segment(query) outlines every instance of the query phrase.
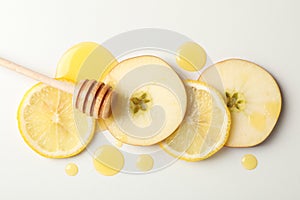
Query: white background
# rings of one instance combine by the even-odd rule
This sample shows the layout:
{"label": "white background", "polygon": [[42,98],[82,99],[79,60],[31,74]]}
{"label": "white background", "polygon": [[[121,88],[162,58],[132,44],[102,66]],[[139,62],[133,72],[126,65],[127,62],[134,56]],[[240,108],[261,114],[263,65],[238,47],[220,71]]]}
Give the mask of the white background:
{"label": "white background", "polygon": [[[113,36],[122,32],[138,28],[150,27],[170,29],[184,34],[204,46],[213,62],[232,57],[238,57],[251,60],[263,66],[274,75],[281,87],[283,95],[283,111],[279,122],[274,132],[266,142],[256,148],[236,149],[224,148],[212,158],[202,162],[190,163],[179,161],[167,169],[149,175],[135,175],[121,174],[111,177],[106,177],[98,174],[93,170],[91,158],[85,154],[70,159],[60,160],[46,159],[34,153],[23,141],[17,128],[16,111],[23,94],[36,82],[0,67],[0,89],[1,93],[0,108],[0,199],[144,199],[252,199],[300,199],[300,125],[299,120],[300,54],[300,1],[294,0],[254,0],[248,1],[236,0],[184,1],[166,0],[130,1],[114,0],[98,1],[94,0],[76,1],[65,1],[53,0],[49,1],[29,0],[24,1],[8,0],[0,0],[0,56],[24,65],[53,77],[59,57],[71,46],[82,41],[94,41],[100,43]],[[257,155],[259,166],[253,171],[247,171],[240,165],[241,157],[248,152]],[[65,165],[72,161],[79,165],[79,175],[69,178],[64,172]]]}

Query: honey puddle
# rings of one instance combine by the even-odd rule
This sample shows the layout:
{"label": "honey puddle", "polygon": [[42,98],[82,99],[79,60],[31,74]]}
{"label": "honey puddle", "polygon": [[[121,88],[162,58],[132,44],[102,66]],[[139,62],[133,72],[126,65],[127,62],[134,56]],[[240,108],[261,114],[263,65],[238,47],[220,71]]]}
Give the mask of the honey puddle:
{"label": "honey puddle", "polygon": [[108,145],[104,145],[97,149],[94,155],[93,163],[96,170],[98,172],[103,175],[108,176],[112,176],[118,173],[123,168],[124,164],[124,157],[122,153],[116,148],[114,146]]}
{"label": "honey puddle", "polygon": [[140,171],[144,171],[145,172],[151,170],[153,167],[154,162],[152,157],[151,156],[146,154],[141,154],[143,155],[139,155],[139,157],[137,159],[136,166]]}
{"label": "honey puddle", "polygon": [[78,171],[78,167],[77,165],[73,163],[70,163],[66,165],[65,170],[66,174],[70,176],[74,176],[77,175]]}
{"label": "honey puddle", "polygon": [[180,46],[178,50],[177,51],[176,61],[179,66],[184,69],[190,71],[197,71],[201,69],[205,66],[206,62],[206,53],[204,49],[198,44],[193,42],[187,42]]}
{"label": "honey puddle", "polygon": [[256,168],[257,166],[257,160],[255,156],[251,154],[247,154],[245,155],[244,155],[241,162],[243,167],[248,170],[252,170]]}

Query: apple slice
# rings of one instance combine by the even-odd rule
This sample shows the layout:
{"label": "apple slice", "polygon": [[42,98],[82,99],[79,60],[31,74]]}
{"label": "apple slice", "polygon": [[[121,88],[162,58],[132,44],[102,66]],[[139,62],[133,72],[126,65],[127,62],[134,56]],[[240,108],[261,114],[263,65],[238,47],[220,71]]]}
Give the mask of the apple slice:
{"label": "apple slice", "polygon": [[213,86],[221,91],[229,109],[232,117],[232,125],[229,138],[225,146],[234,147],[249,147],[257,145],[264,141],[268,137],[275,125],[279,117],[282,103],[280,90],[274,78],[266,71],[261,67],[254,63],[245,60],[237,59],[229,59],[217,63],[206,70],[204,72],[199,79]]}
{"label": "apple slice", "polygon": [[104,82],[112,86],[115,92],[112,96],[112,113],[111,117],[105,120],[105,124],[112,135],[122,142],[134,145],[146,146],[158,143],[174,132],[183,119],[186,110],[187,98],[185,88],[181,80],[176,73],[166,62],[159,58],[154,56],[139,56],[122,61],[109,73]]}

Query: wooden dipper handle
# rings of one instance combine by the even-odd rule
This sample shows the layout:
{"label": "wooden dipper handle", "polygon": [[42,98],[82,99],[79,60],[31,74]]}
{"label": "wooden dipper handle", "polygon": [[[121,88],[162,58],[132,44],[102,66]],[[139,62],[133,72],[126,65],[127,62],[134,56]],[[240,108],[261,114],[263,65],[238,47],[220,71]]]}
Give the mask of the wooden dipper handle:
{"label": "wooden dipper handle", "polygon": [[55,88],[65,91],[74,95],[74,102],[75,108],[86,114],[95,118],[108,118],[111,113],[111,104],[112,88],[104,83],[93,80],[85,80],[81,81],[75,86],[72,84],[67,82],[63,82],[49,77],[42,74],[34,71],[10,61],[2,58],[0,58],[0,65],[18,73],[22,74],[26,76],[44,83]]}
{"label": "wooden dipper handle", "polygon": [[7,68],[11,70],[24,75],[31,78],[44,83],[55,88],[62,90],[66,92],[74,94],[73,93],[75,88],[73,84],[66,82],[59,81],[55,79],[49,77],[40,73],[34,71],[23,66],[17,64],[8,60],[1,58],[0,59],[0,66],[6,67]]}

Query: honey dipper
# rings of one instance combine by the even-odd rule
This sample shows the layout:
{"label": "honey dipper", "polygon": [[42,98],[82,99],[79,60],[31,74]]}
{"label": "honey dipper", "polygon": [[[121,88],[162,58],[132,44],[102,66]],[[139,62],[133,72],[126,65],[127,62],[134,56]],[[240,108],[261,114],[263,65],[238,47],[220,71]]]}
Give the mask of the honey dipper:
{"label": "honey dipper", "polygon": [[49,77],[40,73],[34,71],[23,66],[17,64],[6,59],[0,58],[0,65],[18,73],[22,74],[26,76],[44,83],[48,85],[74,95],[74,102],[75,108],[88,115],[95,118],[108,118],[111,112],[111,98],[113,90],[110,86],[105,84],[102,82],[98,82],[94,80],[83,80],[79,82],[79,83],[75,85],[71,83],[67,82],[60,81]]}

